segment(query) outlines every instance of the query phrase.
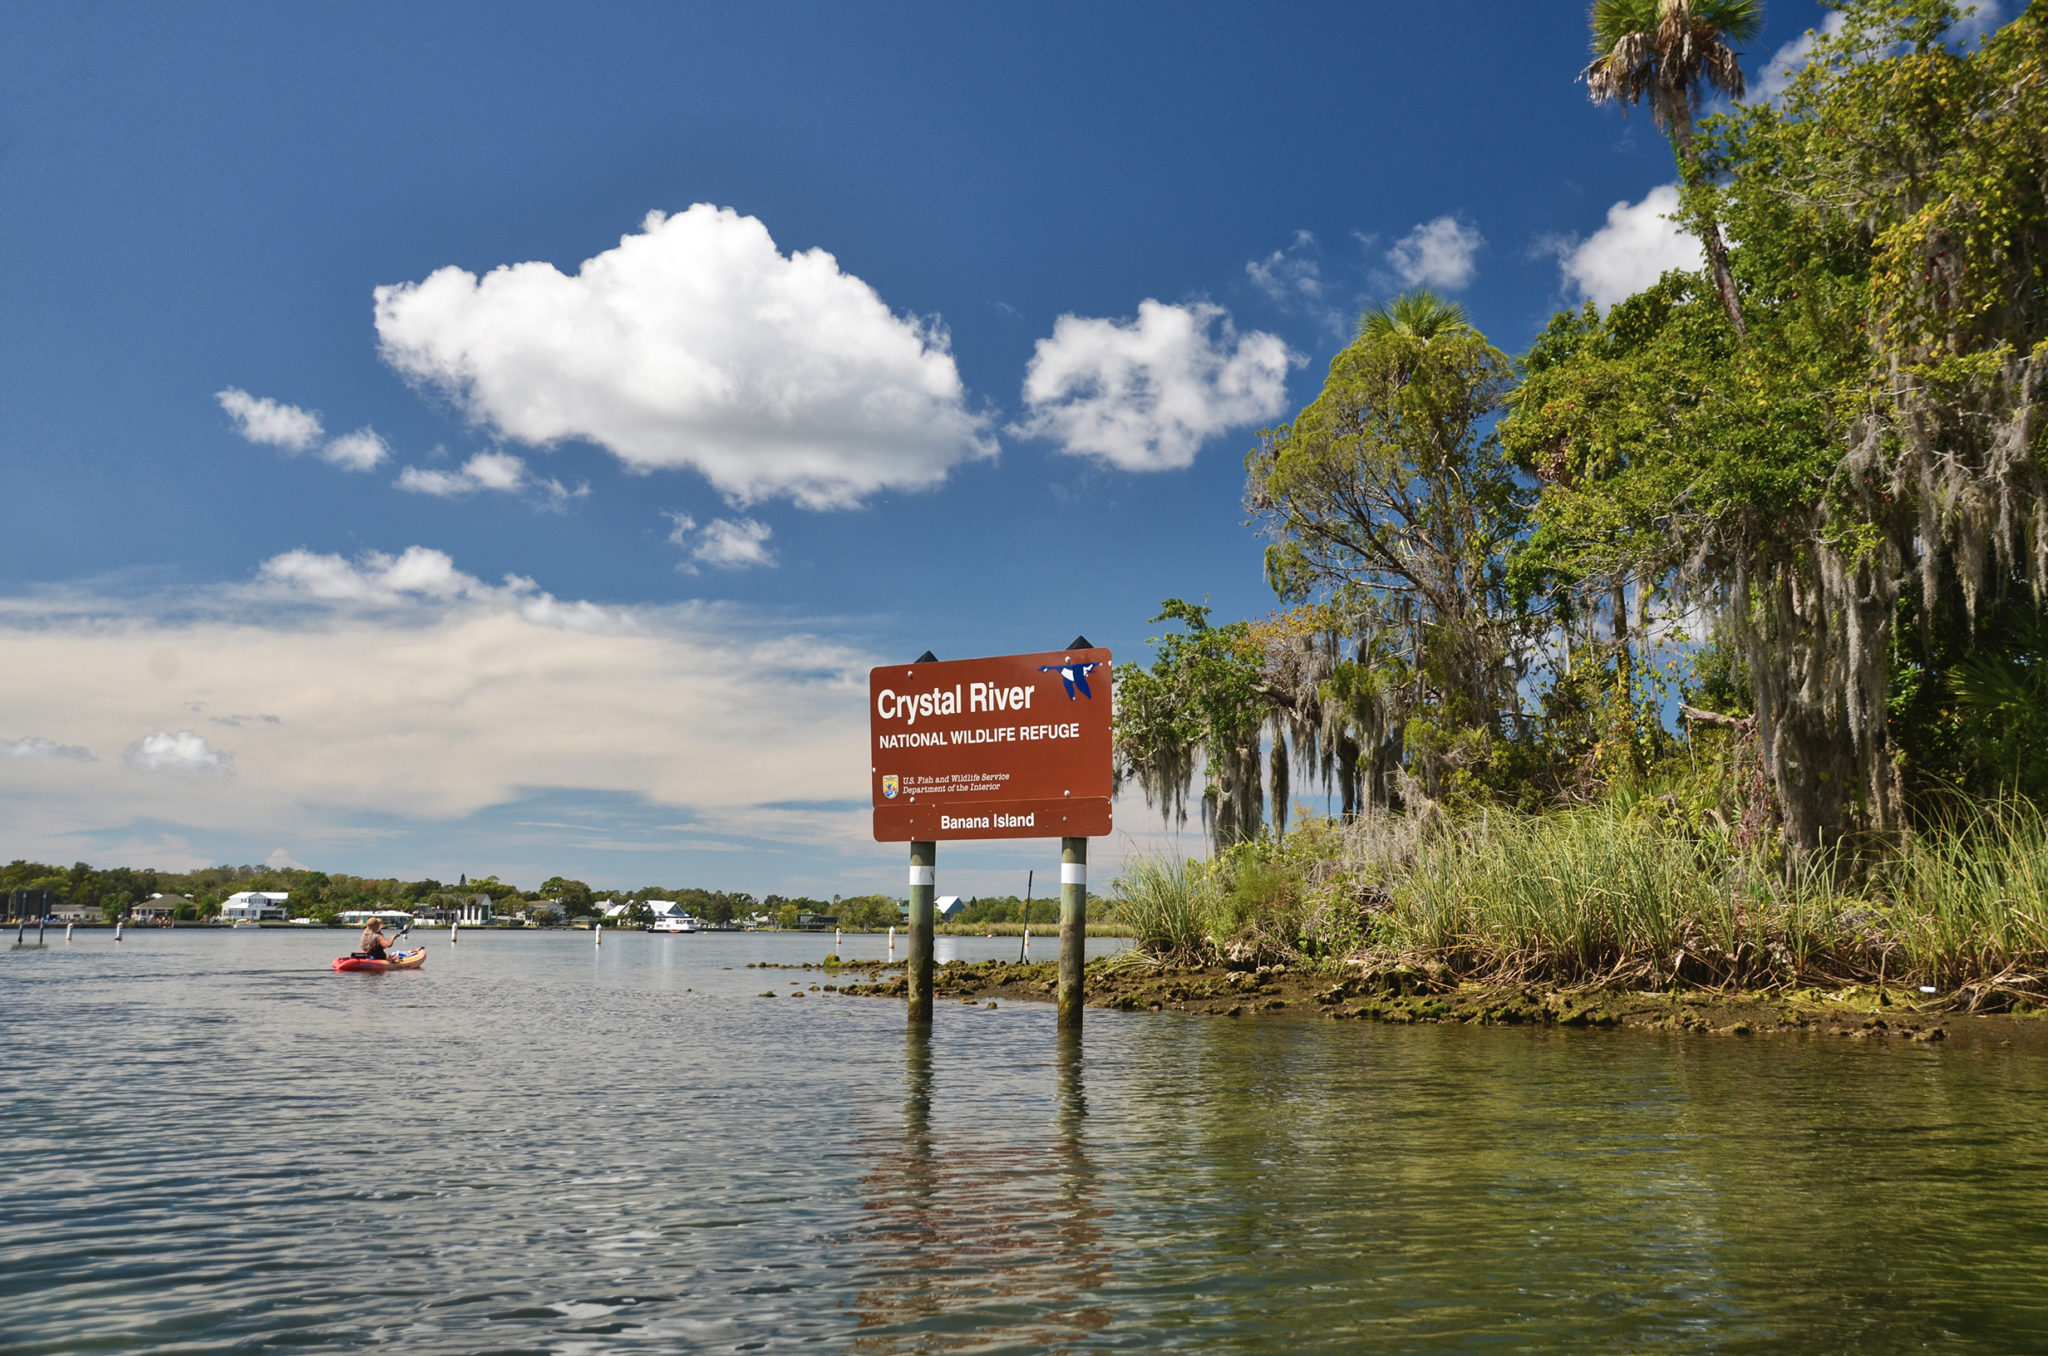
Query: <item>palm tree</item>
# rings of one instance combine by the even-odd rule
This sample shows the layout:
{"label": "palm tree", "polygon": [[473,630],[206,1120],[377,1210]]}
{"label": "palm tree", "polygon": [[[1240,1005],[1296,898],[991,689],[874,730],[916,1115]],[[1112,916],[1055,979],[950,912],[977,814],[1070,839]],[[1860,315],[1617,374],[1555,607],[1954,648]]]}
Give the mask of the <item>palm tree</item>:
{"label": "palm tree", "polygon": [[[1734,43],[1756,37],[1762,26],[1762,0],[1595,0],[1590,13],[1595,59],[1581,72],[1594,102],[1632,105],[1647,99],[1655,124],[1669,136],[1687,182],[1697,180],[1699,167],[1693,144],[1693,119],[1709,86],[1739,100],[1746,88]],[[1712,276],[1737,334],[1747,337],[1745,325],[1720,232],[1711,216],[1703,214],[1699,225]]]}
{"label": "palm tree", "polygon": [[1401,336],[1427,341],[1447,332],[1469,329],[1469,323],[1461,305],[1439,297],[1429,289],[1419,289],[1402,295],[1382,306],[1363,312],[1358,323],[1358,337],[1379,339]]}

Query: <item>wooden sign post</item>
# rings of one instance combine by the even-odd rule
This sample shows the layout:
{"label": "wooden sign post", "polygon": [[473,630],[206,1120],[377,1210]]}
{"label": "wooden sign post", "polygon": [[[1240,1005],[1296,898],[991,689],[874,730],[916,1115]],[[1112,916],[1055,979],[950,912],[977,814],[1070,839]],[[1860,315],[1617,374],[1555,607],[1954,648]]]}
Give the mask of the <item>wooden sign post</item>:
{"label": "wooden sign post", "polygon": [[875,839],[910,843],[909,1021],[920,1026],[931,1021],[933,903],[937,844],[941,839],[1058,838],[1062,841],[1059,1014],[1061,1027],[1079,1028],[1085,953],[1087,839],[1111,832],[1112,661],[1109,651],[1090,646],[1083,636],[1068,650],[941,663],[928,653],[911,665],[876,668],[870,674],[871,760]]}

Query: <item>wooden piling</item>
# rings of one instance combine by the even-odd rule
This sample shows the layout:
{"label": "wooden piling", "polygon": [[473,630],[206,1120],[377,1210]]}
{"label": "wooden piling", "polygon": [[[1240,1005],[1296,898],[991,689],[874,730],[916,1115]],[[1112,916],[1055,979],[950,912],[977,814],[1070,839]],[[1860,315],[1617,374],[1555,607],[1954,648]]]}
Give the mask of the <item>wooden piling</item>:
{"label": "wooden piling", "polygon": [[1087,839],[1083,837],[1062,838],[1061,859],[1060,944],[1057,997],[1058,1007],[1058,1028],[1078,1031],[1082,1027],[1083,977],[1086,956]]}
{"label": "wooden piling", "polygon": [[908,956],[908,1022],[914,1025],[928,1025],[932,1022],[933,949],[936,843],[912,841],[910,846],[909,892],[910,908]]}

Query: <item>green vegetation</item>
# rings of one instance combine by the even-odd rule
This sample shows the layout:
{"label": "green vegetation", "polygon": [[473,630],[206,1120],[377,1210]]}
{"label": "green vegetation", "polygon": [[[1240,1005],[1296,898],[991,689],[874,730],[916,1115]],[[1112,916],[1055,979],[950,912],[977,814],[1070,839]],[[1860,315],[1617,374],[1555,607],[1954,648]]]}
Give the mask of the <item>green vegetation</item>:
{"label": "green vegetation", "polygon": [[[1213,859],[1134,864],[1118,883],[1117,906],[1157,954],[1185,960],[1349,959],[1460,978],[1736,987],[1854,979],[2037,994],[2048,954],[2037,898],[2048,776],[2048,304],[2048,6],[2038,2],[1971,51],[1951,41],[1958,7],[1943,0],[1850,0],[1779,99],[1699,120],[1704,94],[1744,92],[1736,49],[1760,24],[1754,0],[1599,0],[1585,80],[1595,100],[1644,105],[1672,142],[1682,178],[1680,220],[1703,242],[1705,259],[1611,308],[1560,313],[1518,359],[1501,355],[1453,304],[1419,292],[1367,313],[1314,401],[1248,455],[1246,501],[1267,540],[1266,575],[1285,611],[1218,624],[1204,607],[1169,599],[1151,664],[1119,667],[1118,770],[1173,822],[1199,804]],[[1289,828],[1302,785],[1330,796],[1338,815]]]}
{"label": "green vegetation", "polygon": [[1783,989],[1861,984],[1926,985],[1979,1006],[2042,1001],[2048,944],[2048,819],[2027,802],[1964,809],[1939,832],[1922,833],[1849,884],[1810,861],[1790,872],[1721,836],[1687,833],[1659,802],[1606,803],[1533,815],[1505,808],[1436,822],[1390,814],[1308,822],[1284,843],[1248,842],[1203,863],[1140,858],[1120,877],[1111,906],[1151,955],[1175,964],[1292,965],[1418,976],[1428,985],[1538,983],[1641,988]]}

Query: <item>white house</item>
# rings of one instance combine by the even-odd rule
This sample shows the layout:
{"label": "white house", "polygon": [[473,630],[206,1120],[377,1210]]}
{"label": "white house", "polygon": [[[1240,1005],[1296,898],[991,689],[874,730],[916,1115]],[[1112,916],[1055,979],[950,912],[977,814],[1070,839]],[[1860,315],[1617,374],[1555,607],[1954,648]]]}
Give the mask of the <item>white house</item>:
{"label": "white house", "polygon": [[402,910],[383,909],[379,910],[344,910],[338,916],[338,921],[345,925],[360,927],[373,917],[381,919],[386,925],[400,927],[413,922],[416,917],[412,914]]}
{"label": "white house", "polygon": [[223,921],[283,921],[287,916],[285,905],[290,892],[241,891],[224,900],[220,916]]}

